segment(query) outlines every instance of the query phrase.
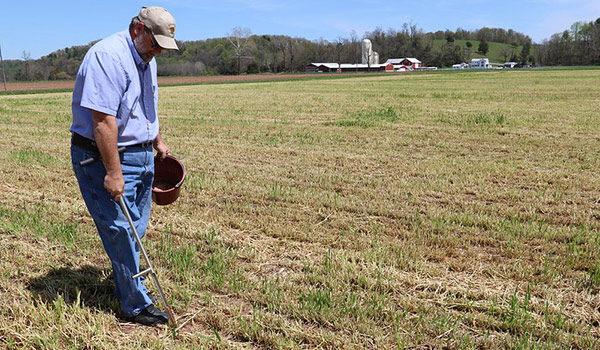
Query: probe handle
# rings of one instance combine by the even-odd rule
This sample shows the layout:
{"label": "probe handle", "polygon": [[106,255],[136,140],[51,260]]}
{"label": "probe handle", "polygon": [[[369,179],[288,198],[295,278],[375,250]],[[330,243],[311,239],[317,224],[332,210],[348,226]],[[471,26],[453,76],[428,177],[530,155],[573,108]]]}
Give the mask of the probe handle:
{"label": "probe handle", "polygon": [[[83,167],[94,163],[99,160],[101,159],[100,155],[97,155],[84,160],[80,162],[79,161],[79,165]],[[123,152],[126,148],[127,147],[123,146],[117,149],[119,153]]]}

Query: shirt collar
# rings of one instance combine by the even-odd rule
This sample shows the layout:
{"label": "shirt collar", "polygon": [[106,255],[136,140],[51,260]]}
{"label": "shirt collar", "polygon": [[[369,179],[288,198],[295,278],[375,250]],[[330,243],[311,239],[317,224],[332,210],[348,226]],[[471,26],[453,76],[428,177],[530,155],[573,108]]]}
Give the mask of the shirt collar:
{"label": "shirt collar", "polygon": [[126,36],[127,42],[132,53],[136,66],[141,69],[145,70],[148,64],[141,58],[135,47],[131,38],[130,34]]}

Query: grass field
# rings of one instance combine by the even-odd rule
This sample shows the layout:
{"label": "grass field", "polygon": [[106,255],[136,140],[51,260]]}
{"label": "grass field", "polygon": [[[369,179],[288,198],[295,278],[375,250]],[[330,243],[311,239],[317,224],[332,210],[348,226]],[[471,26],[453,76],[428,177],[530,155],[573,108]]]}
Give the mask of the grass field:
{"label": "grass field", "polygon": [[123,323],[114,297],[110,265],[78,191],[69,157],[70,93],[0,96],[0,252],[0,348],[113,349],[117,348],[306,349],[525,349],[600,348],[598,327],[600,276],[600,152],[600,70],[535,70],[529,71],[446,72],[315,80],[162,87],[159,111],[163,135],[175,154],[183,158],[189,172],[180,197],[172,206],[154,207],[145,245],[180,324],[188,321],[178,332]]}

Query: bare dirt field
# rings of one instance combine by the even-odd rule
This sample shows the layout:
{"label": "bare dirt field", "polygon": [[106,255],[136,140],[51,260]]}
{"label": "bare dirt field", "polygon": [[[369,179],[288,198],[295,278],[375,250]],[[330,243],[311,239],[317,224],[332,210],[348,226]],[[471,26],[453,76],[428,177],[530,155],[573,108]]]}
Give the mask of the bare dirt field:
{"label": "bare dirt field", "polygon": [[[318,76],[340,76],[340,74],[321,74],[317,75],[313,74],[254,74],[250,75],[228,76],[206,76],[184,77],[158,77],[159,85],[191,84],[200,83],[213,83],[226,82],[249,81],[274,80],[296,78],[308,78]],[[5,84],[8,91],[30,91],[41,90],[64,89],[71,89],[74,85],[74,81],[51,81],[29,82],[14,82]]]}

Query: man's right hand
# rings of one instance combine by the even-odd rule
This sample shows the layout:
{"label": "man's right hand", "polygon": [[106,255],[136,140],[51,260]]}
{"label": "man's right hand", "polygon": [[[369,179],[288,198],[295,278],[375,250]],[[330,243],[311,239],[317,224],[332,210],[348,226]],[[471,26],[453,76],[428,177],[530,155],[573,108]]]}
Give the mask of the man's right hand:
{"label": "man's right hand", "polygon": [[104,179],[104,187],[116,200],[124,194],[124,179],[122,174],[118,174],[110,175],[112,174],[107,174]]}

